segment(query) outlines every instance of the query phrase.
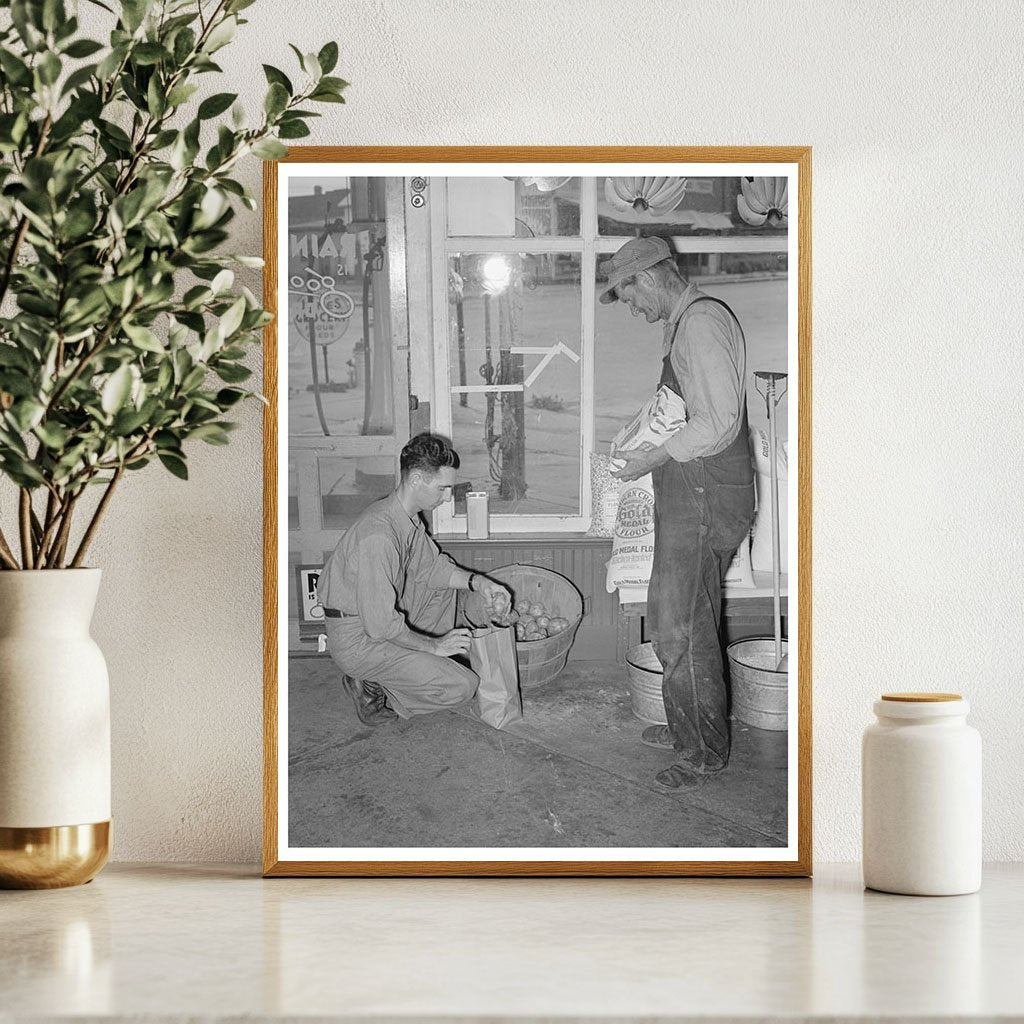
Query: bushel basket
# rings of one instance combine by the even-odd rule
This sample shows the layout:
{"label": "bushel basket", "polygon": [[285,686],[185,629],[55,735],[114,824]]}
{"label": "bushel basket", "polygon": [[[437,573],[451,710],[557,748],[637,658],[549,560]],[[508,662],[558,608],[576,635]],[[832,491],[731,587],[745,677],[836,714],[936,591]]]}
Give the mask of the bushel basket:
{"label": "bushel basket", "polygon": [[541,686],[553,680],[564,669],[571,646],[583,615],[583,600],[578,590],[569,580],[554,571],[533,565],[513,564],[489,571],[487,576],[508,586],[517,605],[523,601],[543,604],[551,615],[567,619],[570,623],[564,630],[548,638],[531,641],[517,641],[516,646],[521,688],[525,690]]}

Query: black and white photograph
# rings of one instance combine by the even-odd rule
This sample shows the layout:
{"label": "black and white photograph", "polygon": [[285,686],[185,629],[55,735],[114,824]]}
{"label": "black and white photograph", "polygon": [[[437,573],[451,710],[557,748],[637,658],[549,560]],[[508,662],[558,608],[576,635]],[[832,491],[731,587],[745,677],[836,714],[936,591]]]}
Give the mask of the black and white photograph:
{"label": "black and white photograph", "polygon": [[810,528],[801,439],[809,426],[809,180],[810,150],[678,150],[651,157],[572,150],[525,162],[522,151],[492,151],[483,159],[299,147],[266,170],[267,307],[276,309],[276,330],[268,331],[267,568],[266,874],[808,874],[809,688]]}

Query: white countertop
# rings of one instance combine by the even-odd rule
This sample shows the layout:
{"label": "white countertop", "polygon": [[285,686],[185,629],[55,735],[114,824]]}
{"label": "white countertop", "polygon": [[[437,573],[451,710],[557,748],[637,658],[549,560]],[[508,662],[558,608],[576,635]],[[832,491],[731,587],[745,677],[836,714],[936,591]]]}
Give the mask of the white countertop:
{"label": "white countertop", "polygon": [[811,880],[575,879],[261,879],[254,865],[113,865],[88,886],[66,890],[0,893],[0,1022],[64,1015],[148,1016],[160,1020],[299,1017],[464,1019],[484,1016],[692,1020],[706,1017],[893,1018],[1024,1016],[1024,865],[988,865],[983,890],[974,896],[943,898],[897,897],[862,890],[858,865],[823,865]]}

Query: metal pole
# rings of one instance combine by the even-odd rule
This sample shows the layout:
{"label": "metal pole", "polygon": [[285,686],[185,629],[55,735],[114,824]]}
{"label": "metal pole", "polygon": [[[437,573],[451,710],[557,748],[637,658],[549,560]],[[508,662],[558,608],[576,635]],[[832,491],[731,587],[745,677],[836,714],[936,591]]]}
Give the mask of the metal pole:
{"label": "metal pole", "polygon": [[774,631],[776,667],[782,661],[781,632],[781,564],[780,537],[776,434],[776,381],[772,378],[767,381],[766,390],[766,399],[769,425],[770,471],[772,515],[773,589],[774,605]]}

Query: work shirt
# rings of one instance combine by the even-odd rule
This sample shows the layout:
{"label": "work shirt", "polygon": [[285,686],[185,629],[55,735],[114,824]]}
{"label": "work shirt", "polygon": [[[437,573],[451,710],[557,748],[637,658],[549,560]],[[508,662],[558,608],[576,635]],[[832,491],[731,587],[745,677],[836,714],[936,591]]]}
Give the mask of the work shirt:
{"label": "work shirt", "polygon": [[340,610],[344,617],[358,616],[365,632],[371,640],[389,640],[402,644],[407,637],[420,635],[409,629],[402,608],[407,581],[438,590],[450,587],[454,562],[440,551],[436,543],[428,534],[419,516],[411,518],[402,505],[396,492],[368,507],[347,531],[324,567],[318,583],[318,594],[323,607]]}
{"label": "work shirt", "polygon": [[671,362],[686,405],[687,424],[665,443],[666,451],[677,461],[682,462],[719,453],[729,446],[739,431],[746,405],[745,384],[746,363],[745,340],[737,319],[723,303],[712,299],[691,283],[684,292],[665,325],[663,354],[671,354]]}

